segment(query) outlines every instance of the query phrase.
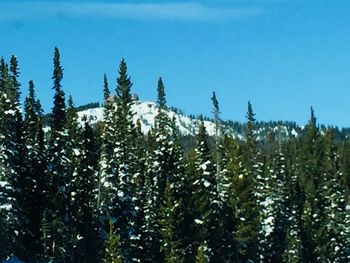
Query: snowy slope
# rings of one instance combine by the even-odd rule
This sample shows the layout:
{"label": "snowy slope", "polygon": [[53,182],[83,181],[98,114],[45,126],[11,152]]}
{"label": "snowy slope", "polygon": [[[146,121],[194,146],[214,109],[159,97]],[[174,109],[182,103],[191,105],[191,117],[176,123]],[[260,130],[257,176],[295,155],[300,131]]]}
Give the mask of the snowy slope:
{"label": "snowy slope", "polygon": [[[155,119],[158,113],[158,109],[156,103],[150,102],[135,101],[131,108],[135,114],[134,117],[134,122],[140,120],[141,124],[141,128],[144,134],[147,134],[154,125]],[[197,132],[199,124],[199,119],[191,118],[182,114],[177,113],[168,108],[167,113],[171,120],[174,116],[176,123],[182,135],[195,135]],[[281,139],[283,140],[294,137],[298,137],[300,132],[296,131],[295,128],[281,125],[275,125],[277,126],[261,127],[255,131],[258,141],[267,139],[269,131],[273,131],[277,135],[277,139]],[[103,107],[93,108],[77,112],[81,124],[84,116],[92,123],[96,123],[103,120]],[[245,133],[241,128],[239,131],[233,127],[229,126],[223,126],[222,129],[225,133],[229,133],[235,138],[241,140],[245,140]],[[215,125],[213,121],[209,121],[205,120],[204,124],[209,135],[214,137],[215,133]]]}
{"label": "snowy slope", "polygon": [[[154,125],[155,118],[158,112],[157,105],[153,102],[144,102],[136,101],[131,108],[135,114],[134,119],[135,124],[138,119],[141,123],[141,128],[143,133],[147,134]],[[186,116],[178,114],[171,110],[166,111],[171,120],[175,115],[176,124],[179,128],[180,132],[184,135],[195,135],[198,128],[199,122],[197,119],[192,119]],[[84,116],[93,123],[103,120],[103,107],[98,108],[93,108],[78,112],[78,115],[81,123]],[[215,126],[213,122],[207,121],[203,121],[209,135],[215,135]]]}

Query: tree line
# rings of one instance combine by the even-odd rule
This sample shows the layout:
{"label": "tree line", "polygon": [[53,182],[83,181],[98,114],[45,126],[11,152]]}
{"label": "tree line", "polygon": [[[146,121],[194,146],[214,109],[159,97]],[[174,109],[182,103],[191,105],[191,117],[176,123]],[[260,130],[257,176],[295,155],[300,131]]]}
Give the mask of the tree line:
{"label": "tree line", "polygon": [[106,75],[103,82],[104,108],[104,120],[95,126],[86,119],[80,124],[72,97],[66,98],[61,84],[63,76],[59,50],[55,47],[52,76],[54,95],[49,130],[44,132],[44,113],[36,96],[33,80],[28,83],[28,95],[21,110],[18,58],[12,56],[8,65],[3,57],[0,62],[0,262],[14,256],[26,262],[102,262],[106,263],[133,262],[194,262],[277,263],[350,262],[350,212],[349,199],[350,173],[350,145],[348,139],[335,143],[332,128],[321,133],[312,109],[303,137],[280,140],[277,136],[262,145],[256,140],[255,117],[251,103],[248,101],[245,141],[238,141],[222,130],[218,100],[214,92],[212,97],[213,119],[215,123],[215,136],[209,138],[202,120],[197,130],[196,145],[185,155],[176,120],[169,117],[163,81],[159,78],[157,88],[158,111],[154,127],[144,136],[139,120],[135,122],[131,107],[134,102],[131,93],[132,83],[124,60],[120,61],[115,92],[111,93]]}

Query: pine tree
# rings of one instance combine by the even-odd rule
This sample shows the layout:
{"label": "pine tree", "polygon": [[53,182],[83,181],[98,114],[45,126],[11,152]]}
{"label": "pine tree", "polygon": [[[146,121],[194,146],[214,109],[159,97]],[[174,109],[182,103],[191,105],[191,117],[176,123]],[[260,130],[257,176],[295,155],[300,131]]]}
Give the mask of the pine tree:
{"label": "pine tree", "polygon": [[317,258],[316,248],[318,242],[317,233],[320,229],[324,212],[321,208],[324,206],[324,199],[321,195],[320,182],[323,176],[322,172],[324,163],[323,158],[324,151],[323,150],[318,127],[316,125],[316,120],[313,109],[311,107],[311,114],[308,126],[307,127],[305,136],[302,142],[299,177],[301,189],[304,196],[304,203],[302,209],[301,238],[303,249],[303,257],[306,262],[316,262]]}
{"label": "pine tree", "polygon": [[122,257],[120,246],[120,236],[115,232],[113,223],[110,219],[109,224],[109,231],[108,238],[105,243],[104,254],[102,262],[105,263],[121,263],[123,262]]}
{"label": "pine tree", "polygon": [[108,227],[106,224],[110,215],[110,210],[112,209],[113,201],[113,190],[117,186],[115,185],[116,181],[115,177],[116,169],[116,163],[114,153],[114,146],[116,142],[114,126],[114,121],[115,101],[108,101],[110,93],[107,78],[104,74],[104,85],[103,89],[104,97],[104,116],[102,125],[101,144],[101,152],[99,162],[99,175],[98,198],[97,202],[98,204],[98,208],[101,219],[101,225],[105,225],[101,227],[101,231],[104,232],[104,228]]}
{"label": "pine tree", "polygon": [[44,235],[45,251],[48,256],[53,260],[63,261],[70,258],[71,239],[69,229],[71,222],[70,210],[69,167],[69,154],[67,150],[69,138],[66,126],[67,120],[65,100],[65,95],[61,87],[61,82],[63,78],[63,70],[60,63],[60,54],[58,48],[54,49],[54,67],[52,79],[54,83],[53,88],[55,92],[54,99],[54,105],[52,109],[50,137],[49,137],[47,154],[49,183],[48,199],[50,202],[45,213],[45,219],[47,223],[49,231],[45,231]]}
{"label": "pine tree", "polygon": [[220,228],[223,229],[222,236],[220,252],[223,262],[232,262],[234,259],[234,254],[233,227],[234,224],[232,216],[232,210],[229,204],[229,191],[231,187],[231,180],[230,175],[228,170],[229,160],[228,153],[225,148],[225,144],[228,140],[227,136],[223,136],[221,129],[220,113],[219,104],[215,92],[213,92],[212,101],[213,107],[213,111],[215,126],[215,145],[214,149],[216,165],[216,171],[217,189],[220,200],[220,214],[219,218]]}
{"label": "pine tree", "polygon": [[218,182],[218,190],[220,193],[221,189],[222,181],[220,177],[221,169],[221,152],[223,152],[219,150],[219,147],[221,135],[220,119],[220,115],[219,104],[215,93],[214,91],[211,100],[212,98],[213,107],[213,111],[215,126],[215,152],[216,166],[217,174],[216,174]]}
{"label": "pine tree", "polygon": [[147,203],[145,209],[145,214],[147,218],[145,227],[146,235],[146,250],[148,255],[149,261],[164,261],[164,250],[161,250],[161,243],[163,243],[159,222],[161,222],[160,217],[159,210],[164,201],[165,188],[167,180],[171,178],[174,171],[171,156],[172,149],[171,148],[170,141],[174,142],[170,137],[170,121],[166,111],[166,101],[163,81],[159,77],[157,89],[158,97],[157,103],[158,109],[158,113],[155,119],[155,125],[154,129],[150,135],[150,139],[154,140],[153,145],[149,149],[147,164],[147,184],[149,184],[152,194],[146,197]]}
{"label": "pine tree", "polygon": [[288,214],[287,204],[288,206],[289,193],[286,170],[286,160],[280,145],[274,154],[270,158],[272,159],[272,163],[270,164],[264,192],[264,201],[260,204],[262,205],[260,214],[261,225],[260,252],[263,257],[263,262],[281,262],[283,261],[282,257],[285,250],[285,239],[287,231]]}
{"label": "pine tree", "polygon": [[[152,170],[149,168],[152,167],[152,159],[147,157],[146,164],[147,169],[146,171],[146,175],[144,187],[147,190],[145,194],[145,201],[143,209],[144,215],[143,226],[142,228],[144,236],[144,246],[145,244],[144,253],[144,261],[149,263],[153,262],[162,261],[158,260],[161,256],[160,228],[158,220],[158,209],[159,209],[157,196],[158,194],[158,190],[156,186],[156,182],[153,176]],[[147,138],[153,137],[150,133]]]}
{"label": "pine tree", "polygon": [[6,246],[4,254],[14,253],[16,248],[15,234],[19,227],[21,219],[18,203],[21,196],[20,187],[21,189],[21,179],[23,175],[23,161],[22,157],[23,145],[22,137],[23,127],[22,116],[20,108],[20,92],[19,90],[20,84],[18,80],[19,72],[17,58],[12,55],[9,68],[2,57],[1,61],[0,91],[1,96],[0,101],[1,124],[0,122],[1,137],[0,139],[2,155],[1,159],[2,173],[0,180],[6,182],[4,185],[5,189],[5,202],[1,205],[5,207],[3,217],[8,221],[3,224],[7,233],[5,237]]}
{"label": "pine tree", "polygon": [[285,241],[286,241],[285,248],[283,254],[283,258],[285,262],[289,262],[294,263],[294,262],[303,263],[304,261],[303,255],[302,232],[302,220],[303,208],[305,200],[305,195],[298,178],[299,177],[300,165],[297,154],[299,150],[300,145],[298,140],[292,140],[286,144],[286,149],[284,153],[287,163],[286,167],[286,171],[289,176],[289,197],[287,203],[287,208],[288,224],[286,224],[287,229]]}
{"label": "pine tree", "polygon": [[197,145],[195,155],[196,179],[193,183],[193,188],[197,214],[195,221],[197,223],[200,236],[201,242],[207,242],[209,262],[213,262],[220,259],[220,262],[224,262],[222,258],[226,255],[220,255],[222,244],[222,232],[217,229],[220,224],[219,220],[220,216],[220,203],[219,196],[217,191],[216,170],[213,160],[211,156],[211,152],[209,147],[207,135],[203,121],[202,121],[199,127],[199,131],[197,137]]}
{"label": "pine tree", "polygon": [[23,156],[24,170],[19,190],[21,193],[19,200],[17,198],[19,215],[22,219],[19,228],[19,235],[16,242],[17,246],[16,256],[25,261],[33,262],[38,260],[42,257],[43,251],[41,226],[45,203],[45,193],[47,184],[45,171],[46,161],[42,111],[40,103],[35,96],[33,81],[29,81],[29,94],[25,101],[24,108],[25,106],[24,133],[23,137],[24,143],[24,152]]}
{"label": "pine tree", "polygon": [[169,147],[170,158],[169,160],[168,175],[164,198],[163,204],[160,209],[160,222],[162,238],[163,242],[162,249],[164,252],[166,262],[186,262],[188,259],[191,252],[191,239],[188,237],[189,227],[192,223],[190,214],[188,210],[186,197],[188,193],[186,186],[187,181],[185,175],[185,167],[183,159],[183,152],[179,140],[179,135],[176,126],[174,118],[170,124],[170,130]]}
{"label": "pine tree", "polygon": [[[102,137],[103,142],[100,165],[100,179],[99,208],[102,213],[102,219],[105,223],[107,218],[111,218],[115,224],[115,228],[120,236],[122,256],[125,262],[131,262],[139,260],[134,256],[138,253],[139,247],[135,247],[134,240],[138,240],[138,234],[136,233],[135,226],[137,219],[133,194],[133,181],[137,163],[135,152],[135,127],[133,123],[133,113],[131,107],[133,101],[130,93],[132,84],[127,72],[126,62],[122,59],[119,69],[119,76],[117,80],[116,95],[115,102],[105,102],[105,130]],[[105,95],[108,94],[105,81]]]}
{"label": "pine tree", "polygon": [[346,207],[347,203],[346,200],[345,189],[341,183],[341,177],[342,175],[339,168],[339,157],[336,152],[332,130],[328,130],[324,138],[325,142],[325,159],[324,164],[325,168],[320,188],[322,192],[322,195],[325,200],[324,215],[317,238],[318,240],[317,245],[318,261],[329,262],[346,262],[350,259],[349,246],[346,241],[349,240],[349,227],[346,223],[347,215]]}
{"label": "pine tree", "polygon": [[132,184],[132,188],[133,198],[135,206],[135,216],[136,220],[134,226],[134,238],[132,242],[134,253],[134,258],[140,260],[144,258],[145,242],[145,235],[143,229],[145,217],[145,213],[143,209],[146,201],[146,193],[148,189],[145,188],[146,164],[146,159],[145,142],[144,137],[142,133],[140,120],[137,120],[135,132],[134,136],[135,140],[134,150],[135,152],[135,163],[133,172]]}
{"label": "pine tree", "polygon": [[207,254],[208,248],[205,242],[198,247],[198,248],[195,262],[198,263],[207,263],[211,262],[209,260],[209,256]]}
{"label": "pine tree", "polygon": [[99,239],[98,235],[97,214],[95,200],[95,193],[97,180],[97,176],[96,172],[98,156],[98,150],[95,139],[96,137],[95,132],[88,122],[85,122],[82,137],[82,144],[77,158],[79,163],[74,172],[72,197],[73,216],[75,231],[75,253],[74,262],[97,262],[98,260]]}
{"label": "pine tree", "polygon": [[251,104],[252,103],[248,102],[247,119],[246,142],[242,159],[244,172],[238,175],[240,180],[236,180],[239,184],[236,188],[237,199],[236,216],[238,220],[236,233],[235,237],[238,244],[238,249],[239,257],[242,262],[249,262],[249,260],[258,262],[258,244],[260,227],[259,216],[259,205],[262,200],[261,189],[260,190],[262,178],[260,172],[261,166],[258,160],[257,147],[254,132],[255,119]]}

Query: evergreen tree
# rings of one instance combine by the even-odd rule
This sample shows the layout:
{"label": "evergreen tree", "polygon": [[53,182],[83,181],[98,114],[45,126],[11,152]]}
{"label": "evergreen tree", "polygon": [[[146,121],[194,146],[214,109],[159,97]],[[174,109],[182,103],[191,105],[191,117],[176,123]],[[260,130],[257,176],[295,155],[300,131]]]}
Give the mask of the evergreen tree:
{"label": "evergreen tree", "polygon": [[208,249],[205,242],[203,244],[198,247],[196,258],[195,262],[198,263],[207,263],[211,262],[209,260],[209,256],[207,255],[207,251]]}
{"label": "evergreen tree", "polygon": [[258,255],[258,244],[260,227],[259,216],[259,200],[262,200],[261,189],[261,184],[262,178],[260,174],[261,165],[258,163],[256,139],[255,140],[254,130],[255,120],[253,110],[250,102],[248,102],[247,118],[246,141],[242,159],[244,170],[238,176],[240,180],[234,180],[240,184],[236,186],[237,202],[236,213],[237,223],[236,238],[238,245],[239,260],[244,263],[250,261],[257,262],[259,258]]}
{"label": "evergreen tree", "polygon": [[1,136],[0,140],[2,155],[0,164],[2,172],[0,180],[4,182],[3,187],[5,187],[4,196],[4,202],[2,205],[4,214],[2,217],[7,221],[2,223],[6,232],[4,239],[6,243],[3,254],[8,255],[16,250],[15,234],[18,230],[21,222],[19,207],[18,203],[21,196],[21,179],[23,175],[23,161],[22,156],[23,146],[22,135],[23,129],[22,116],[20,108],[20,92],[19,90],[20,84],[18,80],[19,72],[17,58],[12,55],[9,68],[4,59],[2,57],[0,65],[1,69],[0,76],[0,117],[1,115],[0,124]]}
{"label": "evergreen tree", "polygon": [[[130,79],[127,74],[127,67],[125,61],[122,59],[119,69],[119,77],[117,78],[116,101],[110,104],[107,100],[105,107],[105,131],[102,138],[103,142],[100,165],[100,183],[99,206],[103,215],[102,219],[106,222],[106,219],[110,217],[115,224],[115,228],[120,237],[122,255],[124,262],[131,262],[139,260],[135,256],[138,252],[139,248],[135,245],[133,241],[138,239],[138,234],[136,233],[135,226],[137,219],[133,194],[133,183],[137,162],[135,152],[135,127],[133,123],[133,113],[131,107],[133,102],[130,92],[132,84]],[[105,84],[105,95],[107,93]]]}
{"label": "evergreen tree", "polygon": [[164,252],[166,262],[186,262],[190,256],[191,250],[191,241],[188,237],[190,226],[192,222],[191,217],[188,210],[186,196],[188,192],[186,188],[185,165],[182,157],[183,153],[182,149],[180,145],[178,132],[175,126],[175,120],[173,119],[171,123],[171,129],[169,151],[170,155],[168,171],[169,172],[165,191],[163,204],[160,209],[160,222],[162,238],[163,242],[162,249]]}
{"label": "evergreen tree", "polygon": [[19,215],[22,220],[19,226],[19,235],[16,242],[17,245],[16,256],[25,261],[34,262],[39,260],[43,256],[42,234],[41,230],[42,220],[45,205],[45,195],[47,183],[45,171],[46,161],[42,111],[40,103],[35,96],[33,81],[29,81],[29,94],[25,101],[24,108],[25,106],[24,133],[23,137],[24,145],[24,152],[23,157],[24,169],[19,191],[21,192],[20,198],[17,198]]}
{"label": "evergreen tree", "polygon": [[69,167],[69,154],[67,150],[69,140],[66,126],[67,120],[65,100],[65,96],[61,86],[61,82],[63,78],[63,70],[60,63],[60,54],[58,48],[54,49],[54,67],[52,79],[54,83],[53,88],[55,92],[54,99],[54,105],[52,109],[51,124],[51,129],[48,144],[47,154],[49,182],[48,199],[50,201],[45,212],[46,227],[44,233],[45,252],[52,260],[59,261],[69,260],[70,256],[71,240],[69,229],[71,222],[70,210]]}
{"label": "evergreen tree", "polygon": [[220,115],[219,104],[215,93],[214,91],[211,100],[212,98],[213,107],[213,111],[215,126],[215,145],[216,163],[217,175],[218,185],[218,189],[219,193],[221,191],[221,187],[222,181],[220,177],[221,169],[221,152],[219,149],[220,140],[221,134],[220,119]]}
{"label": "evergreen tree", "polygon": [[318,257],[318,261],[327,262],[346,262],[350,259],[349,246],[346,241],[349,240],[349,227],[346,223],[347,219],[345,188],[341,185],[341,177],[342,175],[339,168],[339,159],[335,148],[332,130],[328,130],[325,136],[325,160],[324,165],[325,167],[320,188],[322,191],[322,195],[325,200],[324,213],[324,217],[317,235],[318,243],[317,247]]}
{"label": "evergreen tree", "polygon": [[222,239],[221,241],[222,247],[220,248],[223,262],[231,262],[234,260],[234,256],[233,227],[234,223],[232,217],[232,210],[229,204],[229,191],[231,187],[231,180],[230,175],[228,170],[229,160],[228,153],[225,148],[225,144],[228,139],[226,136],[222,136],[221,126],[219,104],[215,92],[213,92],[212,100],[213,106],[213,110],[215,126],[215,147],[214,149],[216,165],[216,171],[217,189],[220,200],[220,214],[219,218],[220,228],[225,229],[222,233]]}
{"label": "evergreen tree", "polygon": [[216,168],[213,162],[206,132],[203,121],[202,121],[199,127],[199,131],[197,137],[196,155],[195,159],[196,175],[196,179],[193,183],[193,188],[197,214],[195,221],[197,223],[201,241],[202,242],[207,242],[209,262],[213,262],[217,261],[224,262],[223,258],[225,255],[220,254],[222,245],[222,232],[217,228],[220,224],[219,220],[220,216],[220,202],[217,190],[216,172]]}
{"label": "evergreen tree", "polygon": [[[144,253],[144,261],[149,263],[154,262],[160,262],[161,254],[160,247],[161,249],[160,232],[160,228],[158,220],[158,201],[157,197],[158,193],[155,180],[152,173],[150,168],[152,163],[152,159],[147,158],[146,163],[147,170],[146,171],[146,175],[144,187],[147,190],[145,194],[145,201],[143,209],[144,215],[143,226],[142,228],[144,236],[144,246],[145,244]],[[150,139],[151,134],[147,135]]]}
{"label": "evergreen tree", "polygon": [[303,209],[305,198],[304,192],[300,185],[300,181],[298,179],[299,175],[300,167],[297,156],[299,149],[299,140],[292,140],[286,144],[286,149],[284,152],[286,159],[286,170],[289,177],[289,197],[287,202],[287,206],[288,224],[286,224],[287,229],[286,236],[286,240],[285,249],[283,253],[283,258],[285,262],[297,262],[303,263],[304,261],[303,255],[302,232],[302,217]]}
{"label": "evergreen tree", "polygon": [[147,203],[145,208],[146,222],[145,229],[147,237],[146,248],[149,260],[164,261],[164,250],[161,250],[161,243],[163,243],[159,222],[161,222],[159,210],[164,201],[165,188],[167,180],[173,176],[174,171],[173,166],[174,164],[171,159],[172,148],[171,147],[170,141],[174,142],[170,135],[170,121],[166,112],[166,101],[163,80],[159,78],[157,87],[158,97],[157,103],[158,109],[158,113],[155,119],[155,127],[149,138],[154,140],[153,144],[149,147],[149,151],[147,163],[148,168],[147,169],[147,184],[149,184],[151,195],[147,196]]}
{"label": "evergreen tree", "polygon": [[323,208],[325,199],[320,195],[321,193],[320,183],[323,176],[322,172],[324,163],[323,155],[324,153],[318,127],[316,125],[316,120],[313,109],[311,107],[311,114],[308,126],[307,127],[305,136],[302,142],[299,177],[301,189],[303,195],[304,203],[302,209],[301,236],[303,251],[303,258],[305,262],[317,262],[317,256],[316,249],[318,241],[317,233],[320,229],[324,215]]}
{"label": "evergreen tree", "polygon": [[97,180],[97,176],[96,172],[98,156],[98,150],[95,139],[96,137],[94,130],[86,121],[85,123],[82,138],[82,145],[78,156],[79,164],[76,168],[74,174],[72,198],[74,226],[76,230],[75,251],[75,255],[74,262],[98,262],[98,256],[99,242],[95,200],[95,192]]}
{"label": "evergreen tree", "polygon": [[105,263],[121,263],[123,262],[121,253],[120,244],[120,236],[115,232],[113,223],[110,219],[109,224],[109,231],[108,238],[105,243],[104,254],[102,262]]}
{"label": "evergreen tree", "polygon": [[145,242],[145,235],[143,229],[145,217],[145,213],[143,209],[145,205],[145,202],[147,202],[146,197],[147,188],[145,188],[146,164],[146,157],[145,142],[144,137],[142,133],[140,120],[137,120],[134,138],[135,138],[135,143],[134,147],[135,155],[135,162],[133,174],[132,185],[132,190],[135,207],[135,213],[136,220],[134,226],[134,238],[132,242],[134,253],[134,258],[140,260],[144,258]]}
{"label": "evergreen tree", "polygon": [[[98,208],[101,219],[102,226],[108,221],[113,203],[113,190],[117,186],[115,185],[116,181],[115,177],[116,169],[116,163],[114,153],[114,147],[116,139],[115,136],[114,124],[115,118],[114,120],[115,105],[114,101],[110,101],[108,100],[110,93],[107,78],[104,74],[104,85],[103,89],[104,95],[104,116],[102,125],[101,144],[101,153],[99,161],[99,175],[98,198]],[[106,233],[103,234],[105,227],[109,227],[106,225],[101,228],[102,235],[106,235]]]}
{"label": "evergreen tree", "polygon": [[110,97],[110,93],[108,81],[106,74],[104,74],[104,81],[103,79],[104,83],[103,88],[104,102],[107,103],[107,102]]}
{"label": "evergreen tree", "polygon": [[281,150],[281,146],[276,151],[274,155],[270,157],[273,161],[270,166],[264,192],[264,200],[261,205],[262,205],[260,214],[261,226],[261,232],[260,245],[262,262],[281,262],[283,261],[282,257],[285,250],[285,240],[287,229],[286,229],[288,218],[287,208],[289,196],[286,168],[286,160]]}

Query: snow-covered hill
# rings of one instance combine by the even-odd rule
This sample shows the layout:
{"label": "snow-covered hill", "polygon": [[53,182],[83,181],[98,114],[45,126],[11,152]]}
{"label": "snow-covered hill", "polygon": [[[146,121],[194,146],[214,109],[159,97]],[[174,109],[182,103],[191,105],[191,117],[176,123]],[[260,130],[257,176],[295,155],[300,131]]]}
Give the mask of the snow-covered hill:
{"label": "snow-covered hill", "polygon": [[[140,120],[141,124],[141,128],[143,133],[147,134],[154,125],[155,119],[158,111],[157,105],[153,102],[144,102],[136,101],[132,107],[133,112],[135,113],[134,118],[134,122]],[[174,116],[175,118],[176,124],[179,128],[180,132],[184,135],[194,135],[198,128],[199,120],[195,119],[176,113],[170,109],[166,111],[171,120]],[[81,122],[84,116],[93,123],[103,120],[103,107],[98,108],[94,108],[80,111],[79,110],[78,115]],[[215,133],[215,126],[213,122],[209,121],[203,121],[209,135],[213,136]]]}
{"label": "snow-covered hill", "polygon": [[[298,137],[302,130],[296,126],[290,125],[277,125],[277,123],[260,123],[257,127],[256,134],[258,140],[266,140],[271,132],[275,133],[276,139],[283,140],[293,137]],[[147,134],[154,125],[155,119],[158,113],[158,109],[156,103],[150,102],[135,101],[131,109],[135,112],[134,121],[140,120],[143,133]],[[174,116],[177,125],[182,135],[195,135],[198,129],[199,123],[199,119],[187,116],[176,111],[169,109],[168,108],[167,113],[171,120]],[[240,140],[244,140],[245,128],[244,124],[226,122],[226,123],[222,125],[222,130],[227,133]],[[80,111],[78,113],[79,118],[81,123],[84,116],[93,123],[96,123],[103,120],[103,107],[99,107]],[[211,136],[215,136],[215,125],[213,121],[205,120],[204,124],[209,135]]]}

